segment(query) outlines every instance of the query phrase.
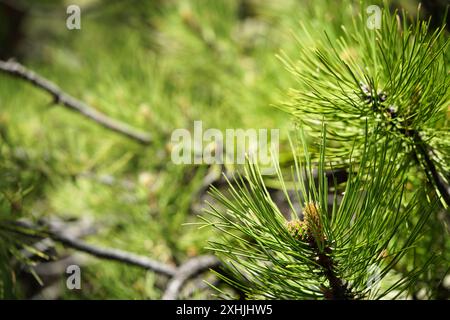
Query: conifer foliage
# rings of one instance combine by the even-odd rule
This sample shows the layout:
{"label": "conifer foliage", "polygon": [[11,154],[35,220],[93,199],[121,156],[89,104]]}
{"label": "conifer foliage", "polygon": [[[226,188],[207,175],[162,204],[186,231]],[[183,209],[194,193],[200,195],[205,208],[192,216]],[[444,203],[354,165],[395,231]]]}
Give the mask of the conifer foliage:
{"label": "conifer foliage", "polygon": [[[133,1],[79,0],[81,29],[67,29],[67,1],[0,1],[0,58],[0,298],[65,299],[207,299],[219,297],[253,299],[449,299],[450,115],[449,26],[437,24],[447,16],[426,3],[427,21],[419,8],[417,15],[394,9],[403,5],[412,10],[419,0],[370,1],[366,0],[288,0],[266,1],[244,0],[137,0]],[[228,153],[239,151],[230,132],[242,132],[250,150],[256,146],[248,132],[263,132],[276,128],[280,142],[272,156],[274,170],[270,176],[260,163],[177,163],[174,159],[174,133],[181,129],[191,135],[192,159],[210,153],[228,160]],[[72,265],[79,266],[81,290],[66,284]],[[228,138],[206,142],[206,128],[223,133]]]}
{"label": "conifer foliage", "polygon": [[[431,297],[436,296],[436,282],[428,279],[443,279],[446,273],[447,256],[445,244],[432,253],[426,246],[431,234],[446,224],[437,217],[448,216],[450,144],[447,112],[450,100],[450,77],[448,71],[448,38],[443,27],[433,32],[427,21],[409,20],[406,14],[390,13],[387,7],[383,10],[380,29],[368,29],[365,3],[361,3],[361,12],[339,30],[319,31],[306,23],[302,24],[302,39],[298,55],[294,57],[281,53],[280,58],[298,81],[298,86],[289,91],[290,98],[280,106],[299,124],[301,147],[293,146],[293,165],[289,176],[279,166],[277,178],[291,211],[287,217],[273,200],[257,165],[248,165],[243,173],[231,181],[227,193],[214,189],[212,193],[219,204],[212,203],[204,224],[214,227],[220,239],[211,242],[210,247],[222,260],[227,270],[219,276],[250,298],[264,299],[370,299],[415,297],[421,288]],[[330,183],[325,173],[337,167],[345,168],[350,175],[344,184]],[[444,266],[442,273],[430,265]]]}

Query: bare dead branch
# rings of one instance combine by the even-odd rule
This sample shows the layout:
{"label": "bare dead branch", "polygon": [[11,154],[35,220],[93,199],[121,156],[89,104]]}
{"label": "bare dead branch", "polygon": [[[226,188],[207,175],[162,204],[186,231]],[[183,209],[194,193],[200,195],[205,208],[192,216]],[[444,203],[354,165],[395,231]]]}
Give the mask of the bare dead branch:
{"label": "bare dead branch", "polygon": [[174,300],[178,299],[179,293],[185,282],[192,277],[202,272],[220,265],[220,261],[214,256],[208,255],[203,255],[205,256],[200,256],[190,259],[179,267],[175,275],[170,281],[164,294],[162,298],[164,300]]}
{"label": "bare dead branch", "polygon": [[150,144],[152,140],[150,135],[148,134],[133,128],[127,124],[111,118],[98,111],[92,107],[62,91],[57,85],[30,70],[29,70],[19,63],[12,61],[0,61],[0,71],[15,77],[22,79],[47,92],[53,97],[54,102],[82,115],[91,120],[110,130],[123,135],[145,145]]}
{"label": "bare dead branch", "polygon": [[[75,238],[82,238],[86,236],[91,235],[97,232],[97,226],[92,219],[84,218],[74,223],[68,223],[62,220],[53,218],[54,219],[46,219],[45,223],[52,232],[64,232],[64,234],[69,235]],[[31,246],[35,251],[27,249],[21,249],[21,257],[28,259],[32,258],[36,252],[45,252],[54,247],[56,243],[49,237],[44,238],[40,238],[34,243]],[[24,224],[30,223],[28,221],[24,221]]]}
{"label": "bare dead branch", "polygon": [[170,277],[175,275],[177,269],[171,266],[170,266],[149,258],[125,251],[113,248],[100,247],[92,245],[77,239],[58,234],[52,237],[57,241],[68,247],[87,253],[91,254],[97,257],[106,259],[119,261],[124,263],[141,267]]}
{"label": "bare dead branch", "polygon": [[[55,241],[60,243],[67,247],[69,247],[92,255],[100,258],[117,261],[131,265],[137,266],[164,275],[171,277],[175,275],[178,270],[174,267],[163,263],[140,255],[117,249],[98,246],[87,243],[72,236],[63,235],[63,232],[56,232],[49,230],[46,235]],[[16,224],[27,229],[36,230],[36,226],[24,220],[16,222]],[[23,234],[28,236],[30,234]]]}
{"label": "bare dead branch", "polygon": [[[54,227],[44,233],[41,232],[39,237],[47,237],[68,247],[100,258],[112,260],[140,267],[166,276],[171,277],[163,297],[164,300],[174,300],[178,298],[180,291],[187,280],[209,269],[218,267],[221,263],[215,256],[209,255],[198,256],[190,259],[177,268],[148,258],[144,256],[113,248],[107,248],[89,244],[70,235],[63,234],[64,230],[56,231]],[[16,225],[31,230],[39,230],[34,224],[28,221],[21,220],[16,222]],[[16,231],[26,236],[37,237],[29,233],[18,230]]]}
{"label": "bare dead branch", "polygon": [[74,254],[67,256],[55,261],[45,262],[38,264],[35,266],[30,266],[30,269],[34,271],[40,277],[58,277],[65,273],[69,265],[73,265],[75,264],[79,266],[85,265],[89,260],[87,256],[82,253],[75,252]]}

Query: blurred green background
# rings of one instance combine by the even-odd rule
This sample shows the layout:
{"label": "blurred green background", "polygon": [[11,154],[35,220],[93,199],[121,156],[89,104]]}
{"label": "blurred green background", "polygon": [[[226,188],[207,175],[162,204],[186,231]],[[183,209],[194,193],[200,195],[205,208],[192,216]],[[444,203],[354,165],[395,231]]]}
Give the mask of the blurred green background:
{"label": "blurred green background", "polygon": [[[213,170],[221,170],[204,165],[176,166],[170,160],[170,134],[177,128],[193,129],[193,120],[202,120],[204,128],[281,128],[283,142],[291,125],[291,118],[273,106],[284,99],[285,90],[294,84],[294,80],[275,57],[281,50],[292,56],[296,53],[297,41],[301,41],[300,22],[308,19],[323,28],[336,30],[352,13],[347,1],[318,1],[194,0],[133,0],[5,1],[0,2],[0,54],[2,59],[13,58],[58,84],[63,90],[103,112],[152,134],[154,139],[150,146],[143,146],[110,132],[66,109],[52,104],[48,95],[22,81],[0,74],[0,125],[3,190],[23,190],[25,195],[19,199],[21,211],[29,218],[57,217],[69,221],[88,217],[99,226],[99,232],[85,239],[89,242],[131,251],[174,265],[203,252],[210,232],[188,223],[197,222],[204,199],[204,177]],[[51,298],[159,299],[164,288],[164,282],[152,273],[133,267],[92,258],[82,269],[83,289],[71,291],[62,286]],[[18,274],[18,297],[30,298],[42,289],[34,279]],[[81,7],[81,30],[67,30],[66,25],[66,9],[71,3]],[[189,297],[211,299],[211,292],[204,291]],[[403,1],[402,5],[415,11],[416,1]],[[64,283],[65,277],[51,281]],[[66,252],[60,247],[59,254]]]}

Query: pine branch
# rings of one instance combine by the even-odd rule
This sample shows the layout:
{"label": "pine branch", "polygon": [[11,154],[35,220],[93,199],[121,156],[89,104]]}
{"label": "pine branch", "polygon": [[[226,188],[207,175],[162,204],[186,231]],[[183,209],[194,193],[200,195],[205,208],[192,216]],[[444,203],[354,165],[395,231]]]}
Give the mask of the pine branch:
{"label": "pine branch", "polygon": [[[425,143],[420,136],[418,132],[414,131],[413,134],[413,138],[416,151],[414,157],[419,164],[421,164],[424,170],[431,185],[435,185],[439,192],[442,198],[446,203],[448,208],[450,208],[450,188],[445,183],[440,176],[436,167],[429,154],[429,147]],[[417,153],[422,157],[424,161],[422,162],[418,159]]]}
{"label": "pine branch", "polygon": [[[291,209],[291,220],[287,221],[272,198],[262,178],[257,165],[248,165],[243,176],[238,176],[225,195],[214,188],[212,194],[220,205],[210,205],[209,216],[202,216],[206,226],[213,226],[221,236],[210,242],[210,248],[220,256],[229,273],[217,275],[223,280],[244,292],[249,298],[288,299],[345,299],[378,298],[391,291],[406,292],[415,278],[405,275],[395,284],[384,283],[385,287],[381,291],[369,284],[371,275],[370,267],[379,268],[378,282],[382,281],[399,261],[413,248],[423,227],[434,208],[419,205],[415,193],[406,206],[402,203],[407,165],[398,161],[400,146],[396,146],[391,154],[386,151],[390,141],[385,140],[383,145],[379,145],[379,135],[369,135],[366,128],[366,142],[360,160],[350,160],[349,176],[341,202],[334,201],[330,209],[328,203],[328,183],[325,172],[325,148],[321,148],[318,169],[318,181],[314,181],[312,162],[306,147],[305,135],[300,131],[303,147],[301,159],[293,152],[295,167],[292,172],[295,182],[293,194],[288,193],[280,167],[276,165],[279,182]],[[303,220],[299,220],[299,210],[293,205],[291,197],[305,203],[303,210]],[[412,228],[405,230],[405,220],[416,219]],[[389,260],[383,260],[379,255],[386,250],[390,250]],[[324,125],[321,147],[326,145]],[[407,231],[404,238],[399,238],[398,233]],[[414,272],[424,272],[426,265]]]}
{"label": "pine branch", "polygon": [[68,247],[91,254],[97,257],[121,262],[154,271],[154,272],[168,276],[173,276],[177,270],[170,266],[149,258],[125,251],[113,248],[110,248],[95,246],[74,238],[68,237],[59,234],[54,236],[54,240],[59,242]]}
{"label": "pine branch", "polygon": [[351,293],[345,285],[342,279],[340,279],[336,273],[336,268],[335,263],[331,257],[332,249],[328,246],[325,247],[323,252],[321,252],[314,240],[309,243],[316,255],[316,260],[319,265],[323,268],[323,272],[329,282],[330,288],[323,288],[324,298],[331,300],[348,300],[352,298]]}
{"label": "pine branch", "polygon": [[[44,223],[54,232],[52,233],[63,232],[66,236],[70,235],[70,237],[79,239],[94,234],[98,231],[98,226],[90,219],[83,219],[73,224],[68,224],[58,219],[52,219]],[[32,245],[33,251],[30,251],[26,249],[21,249],[21,256],[28,259],[34,256],[36,252],[46,252],[51,248],[55,246],[55,242],[49,237],[45,237],[47,238],[40,239]]]}
{"label": "pine branch", "polygon": [[110,130],[132,139],[142,144],[147,145],[151,143],[152,139],[150,135],[129,126],[129,125],[109,117],[90,106],[64,92],[55,84],[34,72],[29,70],[19,63],[11,61],[0,61],[0,71],[15,77],[22,79],[43,90],[50,94],[54,98],[54,103],[64,106],[70,110],[74,111]]}
{"label": "pine branch", "polygon": [[204,255],[206,256],[201,256],[190,259],[179,267],[176,273],[170,281],[164,294],[162,298],[164,300],[176,300],[178,297],[181,289],[186,281],[196,275],[206,270],[217,267],[221,264],[216,257],[209,255]]}
{"label": "pine branch", "polygon": [[[177,269],[174,267],[146,257],[118,249],[98,246],[90,244],[71,236],[64,235],[63,232],[56,232],[51,230],[46,233],[47,236],[55,241],[59,242],[65,246],[93,255],[100,258],[117,261],[136,266],[153,271],[157,273],[171,277],[175,275]],[[19,221],[15,223],[21,227],[31,230],[36,230],[35,226],[28,222],[23,221]],[[24,235],[28,236],[31,234],[25,233]]]}
{"label": "pine branch", "polygon": [[[426,174],[425,183],[431,185],[440,196],[443,207],[450,207],[450,192],[445,170],[449,151],[446,140],[439,132],[448,132],[447,109],[450,93],[449,88],[450,80],[444,55],[448,52],[449,39],[445,34],[443,25],[433,31],[428,22],[418,20],[409,24],[403,15],[403,25],[398,24],[401,17],[396,13],[392,15],[386,7],[383,12],[381,29],[362,33],[360,28],[365,28],[366,16],[360,15],[355,17],[354,26],[345,29],[342,38],[327,34],[323,42],[316,40],[317,45],[302,44],[299,59],[294,62],[285,55],[281,58],[300,83],[300,88],[292,91],[294,99],[284,105],[284,109],[291,113],[310,129],[308,134],[317,139],[320,131],[317,119],[323,118],[327,122],[330,139],[333,143],[333,156],[342,162],[350,152],[355,158],[359,156],[364,143],[363,126],[369,124],[371,134],[380,133],[380,142],[387,139],[392,142],[389,148],[403,144],[402,160],[411,164],[410,152],[422,171]],[[445,141],[441,144],[433,145],[421,137],[421,132],[427,132],[430,138]],[[312,40],[319,36],[314,28],[309,35]],[[443,159],[429,155],[435,150]],[[353,141],[358,143],[354,149]]]}
{"label": "pine branch", "polygon": [[[146,257],[129,252],[117,249],[98,246],[87,243],[73,236],[64,235],[64,230],[56,230],[52,229],[44,233],[47,238],[60,243],[67,247],[101,258],[120,262],[136,266],[170,277],[171,279],[164,294],[163,299],[168,300],[173,300],[177,299],[181,290],[186,282],[191,278],[200,273],[219,266],[221,262],[215,257],[210,255],[198,256],[190,259],[177,268]],[[29,230],[37,231],[39,229],[28,221],[21,220],[14,223],[20,227]],[[34,233],[22,232],[16,229],[14,231],[26,236],[36,236]]]}
{"label": "pine branch", "polygon": [[327,289],[323,284],[322,289],[325,298],[331,300],[346,300],[354,298],[352,294],[336,271],[336,261],[334,261],[332,254],[333,252],[324,233],[324,230],[317,203],[311,202],[306,205],[304,209],[304,217],[303,221],[299,220],[290,221],[287,225],[289,231],[297,240],[307,242],[312,251],[311,261],[312,259],[322,268],[322,272],[328,281],[329,285]]}

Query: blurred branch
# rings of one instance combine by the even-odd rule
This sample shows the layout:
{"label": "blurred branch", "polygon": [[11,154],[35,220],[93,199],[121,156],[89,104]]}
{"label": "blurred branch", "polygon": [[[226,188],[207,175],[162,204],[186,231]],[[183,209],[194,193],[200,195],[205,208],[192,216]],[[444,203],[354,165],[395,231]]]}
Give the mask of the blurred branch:
{"label": "blurred branch", "polygon": [[127,124],[111,118],[107,116],[81,101],[80,101],[64,92],[55,84],[16,62],[12,61],[0,61],[0,71],[15,77],[22,79],[47,92],[53,97],[55,103],[63,106],[84,116],[110,130],[123,135],[145,145],[150,144],[152,140],[150,135],[131,127]]}
{"label": "blurred branch", "polygon": [[[61,220],[57,219],[50,219],[44,222],[47,227],[54,233],[63,232],[67,235],[69,235],[73,238],[82,238],[86,236],[91,235],[97,232],[97,227],[91,219],[85,218],[75,223],[67,223]],[[32,246],[37,252],[45,252],[54,247],[55,245],[54,241],[50,237],[46,237],[34,243]],[[28,251],[26,248],[21,251],[21,256],[28,259],[31,258],[35,255],[35,252]]]}
{"label": "blurred branch", "polygon": [[214,256],[208,255],[200,256],[190,259],[179,267],[175,275],[170,281],[164,294],[162,298],[164,300],[175,300],[177,299],[181,289],[186,281],[192,277],[202,272],[220,265],[219,260]]}
{"label": "blurred branch", "polygon": [[[62,244],[67,247],[101,258],[117,261],[147,269],[172,278],[168,285],[165,293],[163,299],[172,300],[178,297],[179,292],[187,280],[202,272],[220,265],[220,261],[216,257],[209,255],[200,256],[192,258],[177,268],[146,257],[118,249],[102,247],[90,244],[78,239],[71,235],[68,236],[63,234],[64,230],[50,227],[45,235],[53,240]],[[31,230],[38,230],[39,228],[29,221],[21,220],[16,222],[16,225]],[[24,232],[23,235],[30,236],[30,234]]]}
{"label": "blurred branch", "polygon": [[74,238],[64,236],[60,234],[55,236],[54,239],[59,242],[68,247],[94,255],[94,256],[106,259],[119,261],[128,264],[137,266],[168,276],[173,276],[176,270],[174,267],[167,265],[155,260],[150,259],[144,256],[137,255],[129,252],[117,249],[95,246]]}
{"label": "blurred branch", "polygon": [[[122,250],[98,246],[89,244],[72,236],[66,236],[61,232],[47,231],[47,236],[63,245],[104,259],[113,260],[140,267],[146,269],[171,277],[176,274],[176,268],[171,266],[149,258]],[[20,221],[16,223],[21,227],[34,230],[36,229],[34,225],[25,221]]]}
{"label": "blurred branch", "polygon": [[68,266],[75,264],[79,266],[86,264],[88,260],[86,256],[81,253],[76,253],[55,261],[46,262],[38,264],[35,266],[29,267],[40,277],[50,277],[55,276],[57,277],[66,272]]}
{"label": "blurred branch", "polygon": [[[32,2],[28,1],[10,0],[0,0],[0,4],[6,5],[17,10],[25,11],[26,10],[28,14],[36,16],[62,16],[66,14],[65,10],[68,4],[66,4],[62,1],[53,3],[44,3],[37,1]],[[96,1],[90,4],[82,6],[83,15],[88,14],[92,12],[96,12],[100,9],[104,10],[107,5],[112,4],[119,2],[110,0],[109,2]]]}

